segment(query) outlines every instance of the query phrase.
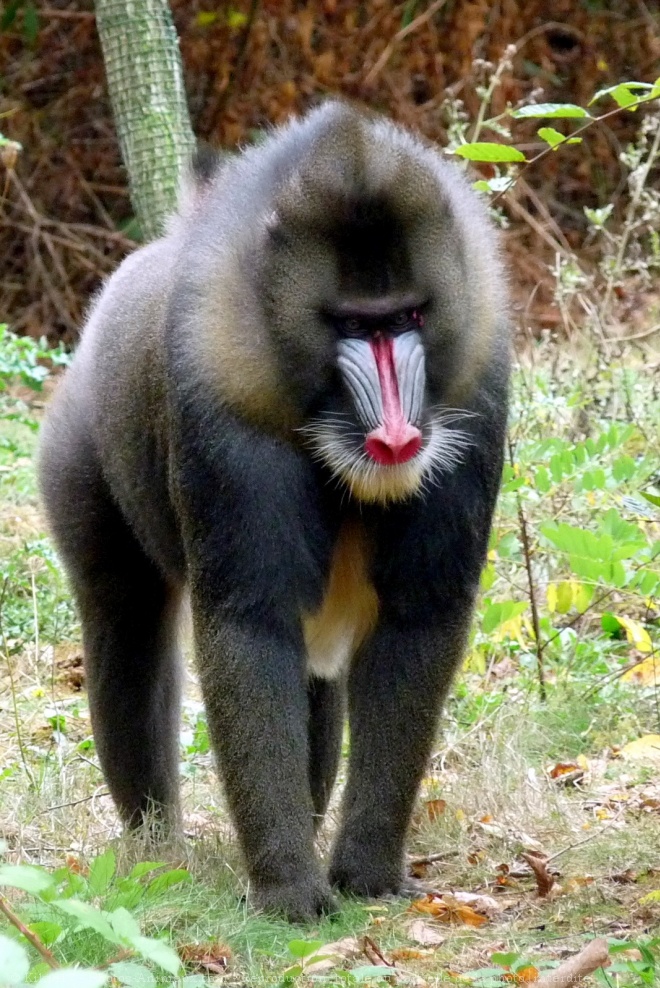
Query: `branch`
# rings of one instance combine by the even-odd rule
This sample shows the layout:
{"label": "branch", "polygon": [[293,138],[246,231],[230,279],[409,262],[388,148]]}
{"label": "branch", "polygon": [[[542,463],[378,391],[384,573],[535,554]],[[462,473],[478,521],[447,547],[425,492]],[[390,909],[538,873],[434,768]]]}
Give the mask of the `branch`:
{"label": "branch", "polygon": [[591,941],[576,955],[563,962],[559,967],[549,972],[534,983],[534,988],[573,988],[582,979],[607,963],[609,959],[608,946],[604,939],[599,938]]}
{"label": "branch", "polygon": [[53,969],[58,969],[61,965],[50,951],[42,942],[37,935],[30,930],[12,910],[7,899],[0,893],[0,910],[8,920],[28,941],[40,955],[47,965]]}

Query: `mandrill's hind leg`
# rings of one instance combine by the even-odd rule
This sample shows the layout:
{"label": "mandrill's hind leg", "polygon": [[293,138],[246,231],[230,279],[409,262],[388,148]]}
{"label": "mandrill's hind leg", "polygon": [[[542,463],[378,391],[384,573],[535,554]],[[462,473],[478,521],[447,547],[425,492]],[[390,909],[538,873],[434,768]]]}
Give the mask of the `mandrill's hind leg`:
{"label": "mandrill's hind leg", "polygon": [[311,677],[308,686],[309,710],[309,765],[310,785],[317,827],[326,810],[335,781],[341,752],[343,727],[345,711],[345,683],[343,677],[337,680],[328,680]]}
{"label": "mandrill's hind leg", "polygon": [[101,767],[122,819],[131,826],[139,825],[145,816],[175,827],[178,819],[178,731],[180,695],[176,629],[179,592],[147,557],[110,496],[91,451],[72,439],[59,456],[42,455],[42,485],[49,513],[82,620],[85,666],[92,724]]}

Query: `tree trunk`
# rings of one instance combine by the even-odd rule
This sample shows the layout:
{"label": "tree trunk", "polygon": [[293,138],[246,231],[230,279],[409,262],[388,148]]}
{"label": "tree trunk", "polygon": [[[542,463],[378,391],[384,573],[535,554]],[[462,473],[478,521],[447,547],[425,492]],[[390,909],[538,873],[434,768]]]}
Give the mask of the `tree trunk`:
{"label": "tree trunk", "polygon": [[144,241],[152,239],[162,234],[165,221],[175,208],[182,171],[192,154],[195,144],[188,112],[178,40],[167,0],[96,0],[96,20],[103,51],[109,90],[124,163],[128,173],[131,198]]}

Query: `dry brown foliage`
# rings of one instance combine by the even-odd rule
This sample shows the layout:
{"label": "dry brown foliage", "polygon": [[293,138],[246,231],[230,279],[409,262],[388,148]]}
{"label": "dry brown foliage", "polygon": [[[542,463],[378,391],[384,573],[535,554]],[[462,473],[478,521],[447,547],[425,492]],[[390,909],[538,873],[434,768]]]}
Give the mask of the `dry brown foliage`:
{"label": "dry brown foliage", "polygon": [[[586,103],[596,89],[629,78],[651,81],[657,73],[660,44],[652,5],[639,0],[586,4],[579,0],[457,0],[407,0],[398,4],[383,0],[233,0],[229,6],[205,0],[172,0],[182,50],[194,128],[201,137],[230,147],[247,140],[253,130],[281,120],[327,94],[339,94],[383,111],[441,143],[446,136],[442,104],[448,92],[462,99],[472,118],[478,109],[476,58],[497,62],[509,44],[518,46],[513,69],[495,95],[494,110],[526,97],[537,87],[544,88],[544,99]],[[107,97],[92,0],[37,0],[38,32],[30,40],[23,7],[0,37],[3,88],[0,97],[0,130],[24,146],[13,173],[0,167],[0,313],[19,332],[73,340],[88,297],[133,243],[124,232],[131,210]],[[585,231],[582,205],[600,205],[622,190],[617,151],[634,132],[637,119],[625,113],[590,131],[583,145],[546,156],[518,185],[507,242],[521,299],[536,285],[532,313],[537,325],[554,325],[544,268],[552,253],[544,230],[569,249],[581,248]],[[532,147],[534,130],[528,123],[514,132],[519,145]]]}

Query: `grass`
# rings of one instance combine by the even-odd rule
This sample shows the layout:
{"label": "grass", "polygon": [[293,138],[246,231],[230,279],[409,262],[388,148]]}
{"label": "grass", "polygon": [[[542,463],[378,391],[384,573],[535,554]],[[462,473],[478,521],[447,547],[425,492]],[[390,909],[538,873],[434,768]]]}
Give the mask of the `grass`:
{"label": "grass", "polygon": [[[642,495],[658,493],[660,401],[654,379],[629,355],[592,375],[598,354],[564,352],[539,344],[522,356],[516,376],[510,454],[467,662],[454,688],[412,826],[408,851],[415,858],[442,854],[442,860],[416,865],[417,872],[441,893],[469,892],[494,898],[497,910],[481,925],[447,924],[412,911],[405,900],[343,901],[340,913],[311,927],[297,927],[253,912],[236,844],[216,779],[194,673],[188,666],[181,736],[181,774],[187,839],[166,853],[123,838],[97,763],[80,669],[79,626],[36,499],[33,463],[43,396],[13,383],[0,396],[0,834],[6,862],[39,864],[59,873],[60,887],[109,911],[126,902],[147,936],[166,937],[183,952],[205,960],[192,969],[214,978],[227,960],[222,985],[279,985],[295,959],[288,944],[299,939],[330,943],[356,937],[367,953],[349,962],[353,969],[375,962],[371,942],[385,959],[398,958],[394,984],[434,984],[492,966],[491,955],[502,950],[543,963],[573,952],[594,934],[649,947],[660,923],[660,902],[647,896],[660,887],[658,758],[652,744],[635,759],[626,745],[660,731],[660,707],[654,667],[659,635],[660,510]],[[110,956],[100,933],[73,927],[51,947],[60,962],[98,965]],[[135,862],[155,856],[170,868],[183,865],[188,874],[147,894],[147,879],[126,880]],[[116,853],[117,869],[101,894],[94,895],[88,879],[90,863],[109,847]],[[10,898],[26,923],[53,923],[53,905],[11,891]],[[653,984],[657,974],[632,956],[604,984]],[[541,898],[525,853],[545,854],[555,885]],[[432,948],[422,945],[411,924],[416,917],[442,937]],[[327,849],[336,821],[336,798],[321,843]],[[326,983],[339,984],[348,976],[337,970],[326,974]],[[580,543],[576,531],[594,533],[592,543]],[[386,984],[376,975],[364,974],[366,984]],[[154,984],[180,984],[161,974]],[[302,971],[298,983],[313,983]]]}

